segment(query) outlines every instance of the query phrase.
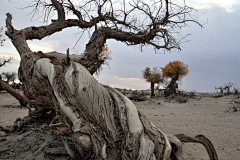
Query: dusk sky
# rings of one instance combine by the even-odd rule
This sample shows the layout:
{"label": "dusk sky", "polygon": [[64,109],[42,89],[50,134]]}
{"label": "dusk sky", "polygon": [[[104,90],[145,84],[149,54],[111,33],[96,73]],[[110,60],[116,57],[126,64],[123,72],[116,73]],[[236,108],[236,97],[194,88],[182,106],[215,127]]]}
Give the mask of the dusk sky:
{"label": "dusk sky", "polygon": [[[203,25],[204,29],[193,23],[189,23],[189,27],[182,29],[182,35],[192,34],[185,39],[190,41],[182,44],[182,51],[163,52],[165,50],[154,51],[151,47],[143,48],[142,52],[138,46],[134,47],[128,46],[118,41],[112,40],[107,41],[108,46],[111,51],[111,60],[108,61],[109,67],[105,65],[97,78],[100,83],[107,84],[113,87],[117,87],[131,89],[149,89],[151,85],[142,78],[142,71],[147,67],[162,67],[174,60],[179,60],[189,65],[189,74],[180,81],[179,88],[188,91],[196,90],[198,92],[214,92],[216,87],[221,86],[230,82],[235,83],[237,88],[240,88],[240,0],[186,0],[186,3],[200,11],[194,14]],[[41,40],[28,41],[30,48],[34,51],[41,51],[45,52],[56,51],[62,53],[66,53],[67,48],[70,48],[70,54],[82,54],[86,43],[89,39],[88,35],[84,35],[75,47],[75,45],[80,36],[78,28],[69,28]],[[12,20],[13,26],[17,29],[21,29],[26,27],[43,25],[40,19],[35,19],[31,20],[31,16],[27,14],[31,12],[31,8],[22,10],[30,0],[0,0],[0,26],[5,26],[5,20],[7,12],[11,13],[13,18]],[[0,68],[0,72],[6,71],[17,72],[20,58],[16,50],[9,39],[4,35],[5,41],[3,47],[0,47],[0,55],[5,57],[12,56],[15,61],[4,67]]]}

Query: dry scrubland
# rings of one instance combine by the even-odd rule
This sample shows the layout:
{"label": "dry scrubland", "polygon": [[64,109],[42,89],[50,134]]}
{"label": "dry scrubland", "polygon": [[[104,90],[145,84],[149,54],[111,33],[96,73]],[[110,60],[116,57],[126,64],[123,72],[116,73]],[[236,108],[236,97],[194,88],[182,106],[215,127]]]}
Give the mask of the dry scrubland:
{"label": "dry scrubland", "polygon": [[[240,111],[236,112],[232,112],[232,100],[234,95],[225,96],[216,98],[217,94],[201,93],[196,93],[195,98],[188,98],[187,102],[183,103],[178,103],[179,97],[169,98],[160,97],[152,98],[149,97],[150,91],[137,91],[140,93],[144,93],[145,101],[133,101],[137,108],[147,116],[152,122],[155,125],[165,133],[179,134],[180,133],[192,136],[199,134],[203,134],[211,140],[214,145],[220,160],[238,160],[240,156]],[[17,117],[24,117],[27,113],[27,109],[20,109],[18,101],[9,94],[2,91],[0,94],[0,125],[11,125]],[[200,144],[195,144],[187,143],[183,145],[184,154],[187,159],[192,159],[196,160],[205,159],[209,159],[205,150]],[[132,92],[125,90],[120,90],[126,95],[130,97],[132,96]],[[184,98],[180,100],[186,99]]]}

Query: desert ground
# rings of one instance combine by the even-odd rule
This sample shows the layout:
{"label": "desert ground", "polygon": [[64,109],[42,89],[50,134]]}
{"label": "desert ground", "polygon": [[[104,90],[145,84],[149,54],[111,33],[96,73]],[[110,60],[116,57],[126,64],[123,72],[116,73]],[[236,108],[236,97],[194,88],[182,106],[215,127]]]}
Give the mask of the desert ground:
{"label": "desert ground", "polygon": [[[140,111],[146,115],[152,123],[165,133],[172,134],[183,134],[191,136],[202,134],[211,140],[216,150],[220,160],[236,160],[240,159],[240,111],[236,112],[232,112],[232,100],[235,95],[230,95],[216,98],[211,94],[198,93],[197,98],[191,98],[185,103],[179,103],[174,100],[171,100],[163,97],[153,98],[149,98],[145,101],[133,101],[139,111]],[[5,92],[0,92],[0,125],[7,126],[12,125],[16,118],[27,115],[27,109],[25,108],[20,109],[18,101],[9,94]],[[185,143],[183,146],[184,157],[189,160],[202,160],[209,159],[205,148],[200,144]]]}

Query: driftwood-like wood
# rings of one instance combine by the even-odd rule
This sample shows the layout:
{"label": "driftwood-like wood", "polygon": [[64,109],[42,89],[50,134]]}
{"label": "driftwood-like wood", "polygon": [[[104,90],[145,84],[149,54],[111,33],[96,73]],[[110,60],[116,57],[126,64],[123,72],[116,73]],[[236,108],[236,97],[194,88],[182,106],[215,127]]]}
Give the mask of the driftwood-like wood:
{"label": "driftwood-like wood", "polygon": [[[78,153],[70,149],[65,150],[73,159],[77,154],[79,158],[92,159],[106,159],[110,160],[125,159],[130,159],[151,160],[160,159],[164,160],[171,159],[183,159],[181,149],[181,141],[172,135],[167,135],[151,124],[147,118],[137,110],[135,106],[129,99],[113,88],[101,84],[92,76],[101,66],[104,62],[100,57],[102,49],[107,39],[114,39],[132,45],[141,45],[148,44],[157,49],[163,48],[169,50],[174,48],[180,49],[179,42],[171,34],[167,29],[175,24],[180,28],[190,21],[199,23],[192,19],[187,19],[187,16],[193,9],[186,6],[171,3],[167,0],[161,2],[153,1],[149,4],[145,4],[144,1],[132,1],[127,7],[124,0],[122,6],[122,11],[117,13],[115,6],[119,8],[118,4],[110,0],[96,1],[87,1],[84,5],[77,6],[70,0],[64,2],[56,0],[44,1],[39,0],[35,5],[36,9],[43,7],[48,14],[48,9],[57,11],[58,18],[48,25],[36,27],[34,26],[20,30],[16,30],[12,24],[12,16],[8,12],[6,22],[7,29],[6,33],[19,53],[21,57],[19,72],[19,80],[22,82],[24,93],[28,100],[28,105],[30,109],[29,116],[24,119],[22,125],[17,125],[4,131],[13,131],[26,125],[28,119],[43,120],[39,117],[52,116],[52,119],[47,126],[58,129],[58,133],[64,133],[71,137],[71,141],[73,141]],[[77,27],[84,29],[95,27],[91,37],[87,44],[83,54],[79,55],[70,55],[68,50],[66,55],[56,52],[42,53],[41,51],[37,52],[32,52],[25,40],[40,39],[58,32],[67,27]],[[52,136],[48,136],[43,144],[39,145],[30,155],[23,155],[28,157],[41,156],[42,159],[44,154],[39,154],[44,146],[51,141]],[[145,14],[146,18],[142,23],[139,24],[138,17],[134,17],[136,11]],[[76,15],[77,19],[66,19],[66,15],[67,11]],[[64,148],[68,148],[68,141],[63,137]],[[89,15],[97,9],[96,14]],[[164,44],[158,43],[160,38]],[[47,155],[50,151],[45,151]],[[176,12],[172,11],[176,8]],[[63,129],[59,129],[62,125]]]}
{"label": "driftwood-like wood", "polygon": [[179,135],[174,135],[182,142],[188,142],[199,143],[203,145],[206,149],[208,153],[210,160],[218,160],[218,157],[215,149],[213,145],[210,140],[203,135],[198,135],[194,137],[187,136],[183,134],[177,134]]}
{"label": "driftwood-like wood", "polygon": [[20,102],[21,106],[22,106],[26,107],[28,103],[28,101],[27,97],[26,97],[19,92],[15,89],[13,88],[5,82],[2,80],[0,80],[0,89],[5,90],[13,96]]}

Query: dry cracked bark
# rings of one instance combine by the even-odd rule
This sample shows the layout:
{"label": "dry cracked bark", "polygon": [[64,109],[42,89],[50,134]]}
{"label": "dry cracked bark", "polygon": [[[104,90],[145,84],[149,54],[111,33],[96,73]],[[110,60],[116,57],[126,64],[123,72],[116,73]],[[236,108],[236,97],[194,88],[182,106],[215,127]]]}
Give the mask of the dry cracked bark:
{"label": "dry cracked bark", "polygon": [[[50,0],[48,7],[53,7],[57,12],[59,18],[46,26],[34,27],[30,27],[20,30],[16,30],[12,25],[12,17],[8,12],[6,21],[7,29],[6,33],[18,51],[21,58],[19,73],[19,79],[22,83],[25,96],[28,98],[28,104],[34,116],[28,115],[36,120],[40,120],[39,117],[49,115],[56,123],[48,126],[55,126],[62,125],[69,131],[65,131],[74,143],[78,153],[77,155],[82,158],[103,159],[148,159],[152,160],[157,159],[183,159],[181,149],[181,141],[175,136],[171,135],[167,135],[155,127],[142,113],[138,112],[134,104],[126,97],[116,90],[108,86],[102,85],[92,76],[99,68],[103,62],[98,58],[103,46],[107,39],[113,39],[133,45],[142,44],[150,44],[158,49],[161,48],[169,49],[174,48],[179,48],[179,45],[166,29],[165,26],[169,24],[184,24],[188,21],[195,21],[193,20],[182,19],[172,22],[171,17],[175,15],[168,10],[170,5],[175,6],[167,0],[163,2],[167,5],[162,5],[157,11],[153,10],[145,10],[148,5],[141,1],[132,1],[132,10],[126,11],[124,2],[123,16],[123,20],[117,17],[111,12],[102,12],[105,4],[112,4],[112,2],[107,0],[101,1],[88,1],[87,5],[93,2],[97,5],[97,16],[88,18],[82,14],[85,12],[77,10],[73,3],[69,0],[65,3],[55,0]],[[76,26],[80,28],[96,27],[82,55],[66,55],[55,52],[48,53],[36,52],[32,52],[26,41],[30,39],[41,39],[65,28]],[[128,23],[128,15],[134,10],[143,11],[151,21],[150,27],[143,29],[139,26],[133,26],[134,19]],[[65,14],[65,9],[74,13],[79,19],[66,19]],[[68,142],[63,138],[64,145],[68,153],[74,159],[76,155],[68,147]],[[183,6],[176,14],[184,17],[185,11],[190,8]],[[161,38],[165,41],[163,45],[159,45],[154,42],[157,38]],[[165,13],[163,17],[159,14],[161,7]],[[107,24],[104,26],[96,26],[102,22]],[[118,25],[124,26],[130,30],[125,30]],[[37,4],[41,4],[44,1],[39,0]],[[211,157],[217,160],[217,155]]]}

